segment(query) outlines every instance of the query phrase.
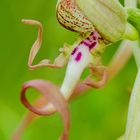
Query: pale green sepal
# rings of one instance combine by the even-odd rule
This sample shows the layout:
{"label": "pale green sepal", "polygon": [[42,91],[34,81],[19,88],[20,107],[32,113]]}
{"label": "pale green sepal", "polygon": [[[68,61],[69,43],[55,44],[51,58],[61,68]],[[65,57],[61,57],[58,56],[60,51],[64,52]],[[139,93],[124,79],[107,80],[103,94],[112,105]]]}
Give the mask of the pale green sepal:
{"label": "pale green sepal", "polygon": [[121,39],[122,39],[123,35],[124,35],[126,27],[127,19],[126,11],[125,10],[118,1],[114,0],[75,0],[76,2],[76,3],[80,9],[85,15],[88,19],[95,27],[102,36],[105,39],[111,42],[115,42]]}

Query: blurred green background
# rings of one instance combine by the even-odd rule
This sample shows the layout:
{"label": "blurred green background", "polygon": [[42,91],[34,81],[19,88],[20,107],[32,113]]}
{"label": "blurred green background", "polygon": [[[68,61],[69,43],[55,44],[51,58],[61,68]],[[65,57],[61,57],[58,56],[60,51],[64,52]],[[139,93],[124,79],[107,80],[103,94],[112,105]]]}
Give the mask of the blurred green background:
{"label": "blurred green background", "polygon": [[[32,71],[28,70],[27,63],[29,51],[37,35],[37,29],[31,26],[21,24],[21,18],[36,19],[42,22],[44,27],[43,38],[43,45],[36,59],[36,62],[44,58],[49,58],[52,60],[59,54],[58,49],[66,42],[72,44],[74,41],[77,34],[69,31],[60,26],[57,21],[55,15],[55,10],[56,0],[1,0],[0,9],[0,140],[9,140],[11,135],[18,125],[23,115],[27,110],[21,103],[19,97],[22,83],[29,80],[37,78],[49,80],[56,84],[61,84],[64,77],[65,69],[58,69],[42,68]],[[114,140],[124,133],[129,99],[131,88],[132,88],[136,73],[136,67],[133,57],[119,74],[102,89],[98,90],[93,89],[70,103],[71,121],[70,140]],[[32,123],[26,130],[23,135],[22,140],[56,140],[58,137],[63,127],[61,120],[58,114],[53,115],[55,116],[47,117],[41,117]],[[119,42],[110,47],[108,47],[103,57],[104,64],[107,65],[113,55],[118,47]]]}

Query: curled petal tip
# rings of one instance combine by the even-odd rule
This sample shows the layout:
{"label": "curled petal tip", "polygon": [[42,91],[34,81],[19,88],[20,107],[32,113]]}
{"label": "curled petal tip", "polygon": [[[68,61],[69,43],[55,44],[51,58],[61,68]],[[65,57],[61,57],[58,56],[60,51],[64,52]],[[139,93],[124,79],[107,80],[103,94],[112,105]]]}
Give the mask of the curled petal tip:
{"label": "curled petal tip", "polygon": [[38,26],[42,27],[42,25],[39,21],[35,20],[27,19],[22,19],[21,22],[25,24],[35,25]]}
{"label": "curled petal tip", "polygon": [[[29,57],[28,60],[28,67],[32,70],[40,67],[44,67],[46,66],[52,68],[59,68],[63,67],[63,66],[66,62],[67,61],[65,57],[61,57],[64,55],[60,54],[55,60],[58,60],[53,62],[55,63],[50,63],[50,60],[49,59],[45,59],[39,62],[38,64],[34,65],[33,66],[33,62],[41,47],[42,41],[42,34],[43,30],[42,25],[39,21],[34,20],[30,20],[24,19],[22,21],[23,23],[33,25],[38,27],[38,33],[37,38],[32,47],[30,51]],[[59,62],[63,60],[63,63]]]}
{"label": "curled petal tip", "polygon": [[[83,83],[87,85],[88,86],[95,88],[100,88],[104,86],[107,82],[108,78],[108,73],[106,67],[103,66],[99,67],[101,66],[97,67],[92,66],[94,65],[89,65],[89,66],[91,73],[86,79]],[[101,80],[97,81],[92,80],[92,78],[90,78],[94,75],[98,77],[100,77]]]}
{"label": "curled petal tip", "polygon": [[[64,125],[64,132],[63,132],[61,140],[68,140],[68,133],[70,125],[70,115],[66,100],[64,98],[57,87],[51,83],[47,81],[41,80],[33,80],[28,82],[24,84],[23,84],[21,92],[21,101],[28,109],[34,113],[38,114],[39,115],[50,115],[56,112],[57,111],[59,112],[62,118]],[[29,88],[34,88],[40,92],[46,99],[48,103],[45,103],[47,104],[40,107],[42,108],[37,108],[32,106],[28,101],[26,97],[26,90]],[[51,103],[51,107],[52,108],[48,107]]]}

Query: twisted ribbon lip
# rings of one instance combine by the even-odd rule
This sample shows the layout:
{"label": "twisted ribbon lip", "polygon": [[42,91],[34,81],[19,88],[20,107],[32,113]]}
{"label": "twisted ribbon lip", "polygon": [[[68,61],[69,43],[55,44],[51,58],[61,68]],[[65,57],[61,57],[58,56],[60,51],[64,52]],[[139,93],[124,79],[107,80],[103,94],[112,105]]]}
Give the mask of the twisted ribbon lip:
{"label": "twisted ribbon lip", "polygon": [[[64,98],[62,94],[60,92],[58,88],[51,83],[47,81],[43,80],[34,80],[27,82],[23,84],[21,94],[21,101],[29,110],[38,115],[51,115],[57,111],[59,112],[62,118],[64,125],[64,130],[62,136],[61,135],[60,140],[66,140],[68,139],[68,135],[70,126],[70,115],[68,107],[67,102]],[[52,108],[48,111],[44,111],[41,109],[33,107],[28,101],[28,99],[26,97],[26,90],[29,88],[34,88],[38,91],[52,104],[54,108]]]}
{"label": "twisted ribbon lip", "polygon": [[[23,84],[20,97],[21,102],[25,105],[26,109],[27,108],[32,112],[38,115],[50,115],[54,113],[55,113],[55,109],[54,112],[43,111],[43,107],[41,110],[41,108],[33,107],[34,106],[30,104],[26,96],[26,90],[29,88],[37,88],[33,85],[35,84],[31,84],[37,81],[32,81],[34,80],[27,82]],[[41,92],[39,93],[42,93],[45,98],[46,96],[47,95]],[[38,91],[40,90],[38,89],[37,89]]]}

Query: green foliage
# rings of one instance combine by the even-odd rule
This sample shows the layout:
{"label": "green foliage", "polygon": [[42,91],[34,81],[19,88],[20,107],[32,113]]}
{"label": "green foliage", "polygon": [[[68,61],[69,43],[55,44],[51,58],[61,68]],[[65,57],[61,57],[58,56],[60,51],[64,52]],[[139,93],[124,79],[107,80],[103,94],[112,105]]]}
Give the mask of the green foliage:
{"label": "green foliage", "polygon": [[[36,61],[37,62],[43,58],[49,58],[53,59],[58,53],[58,49],[63,46],[63,43],[67,42],[72,44],[77,34],[70,32],[59,25],[55,16],[55,8],[56,0],[11,0],[1,0],[0,9],[0,75],[0,111],[0,140],[8,140],[12,133],[16,128],[26,110],[20,102],[19,95],[22,83],[31,79],[39,78],[49,80],[57,84],[61,84],[64,76],[65,68],[59,70],[55,69],[41,68],[34,71],[29,71],[26,64],[30,48],[38,32],[34,28],[24,25],[20,22],[22,18],[30,18],[39,20],[43,23],[44,27],[43,47],[41,48],[40,53]],[[127,112],[128,102],[130,94],[129,95],[136,73],[136,67],[132,58],[131,60],[120,74],[103,89],[97,90],[92,89],[83,96],[70,103],[71,116],[72,123],[70,136],[70,140],[113,140],[123,134],[125,126]],[[60,118],[56,115],[51,117],[42,117],[31,124],[25,132],[22,140],[56,140],[62,128]],[[104,64],[107,64],[118,47],[119,43],[108,47],[103,57]],[[34,93],[32,90],[30,93]]]}

